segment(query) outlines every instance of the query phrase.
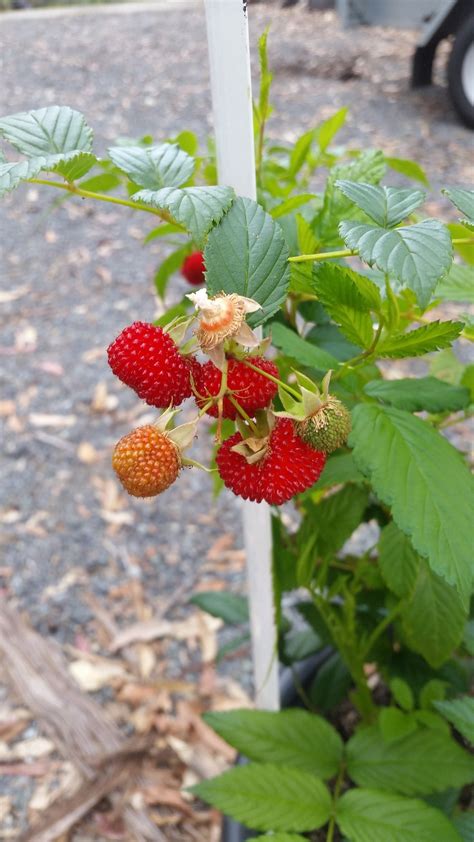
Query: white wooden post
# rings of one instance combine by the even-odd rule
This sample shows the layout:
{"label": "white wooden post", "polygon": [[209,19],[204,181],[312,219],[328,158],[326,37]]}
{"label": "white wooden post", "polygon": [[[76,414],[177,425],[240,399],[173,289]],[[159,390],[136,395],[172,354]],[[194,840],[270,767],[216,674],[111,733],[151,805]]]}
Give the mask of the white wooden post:
{"label": "white wooden post", "polygon": [[[220,184],[233,187],[238,195],[256,200],[255,162],[249,44],[246,4],[243,0],[205,0],[213,111],[217,154],[218,179]],[[276,711],[279,707],[278,664],[271,570],[271,525],[269,507],[265,504],[245,503],[243,507],[245,546],[246,551],[256,703],[258,707]]]}

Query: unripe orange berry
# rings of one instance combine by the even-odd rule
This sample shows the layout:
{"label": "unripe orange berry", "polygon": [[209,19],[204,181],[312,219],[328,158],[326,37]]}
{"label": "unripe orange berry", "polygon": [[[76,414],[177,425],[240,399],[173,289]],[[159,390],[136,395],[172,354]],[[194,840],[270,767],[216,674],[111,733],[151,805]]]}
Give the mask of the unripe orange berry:
{"label": "unripe orange berry", "polygon": [[112,463],[113,467],[123,485],[129,494],[138,497],[152,497],[166,490],[177,478],[181,465],[179,449],[168,436],[151,425],[147,425],[135,429],[123,437],[117,444],[113,452]]}

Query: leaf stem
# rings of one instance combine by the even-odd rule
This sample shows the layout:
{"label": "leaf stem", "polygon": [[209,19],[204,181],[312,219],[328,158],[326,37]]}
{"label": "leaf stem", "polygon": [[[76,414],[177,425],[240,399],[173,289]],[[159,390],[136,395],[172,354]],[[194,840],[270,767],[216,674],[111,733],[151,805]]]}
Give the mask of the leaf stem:
{"label": "leaf stem", "polygon": [[367,658],[376,642],[383,633],[403,609],[404,605],[403,599],[397,603],[395,607],[389,611],[382,621],[378,624],[370,636],[368,641],[361,653],[364,661]]}
{"label": "leaf stem", "polygon": [[264,370],[259,368],[245,359],[241,361],[254,371],[260,374],[273,382],[282,388],[286,391],[293,397],[298,400],[301,400],[301,396],[297,391],[287,384],[272,375]]}
{"label": "leaf stem", "polygon": [[117,197],[82,189],[73,183],[62,183],[44,179],[38,179],[34,178],[27,181],[30,183],[45,185],[66,191],[83,198],[87,198],[119,205],[141,210],[155,215],[168,222],[172,222],[173,224],[177,224],[167,212],[150,207],[139,202],[135,202]]}
{"label": "leaf stem", "polygon": [[293,256],[288,258],[289,262],[298,263],[308,261],[317,261],[332,258],[345,257],[357,255],[357,251],[345,249],[328,252],[324,252],[313,254]]}
{"label": "leaf stem", "polygon": [[373,355],[379,341],[384,324],[384,320],[382,316],[372,342],[368,349],[357,356],[345,362],[335,373],[332,377],[332,382],[337,380],[346,373],[346,371],[357,365]]}
{"label": "leaf stem", "polygon": [[465,244],[474,245],[474,237],[467,237],[463,238],[454,238],[452,239],[452,243],[456,245]]}

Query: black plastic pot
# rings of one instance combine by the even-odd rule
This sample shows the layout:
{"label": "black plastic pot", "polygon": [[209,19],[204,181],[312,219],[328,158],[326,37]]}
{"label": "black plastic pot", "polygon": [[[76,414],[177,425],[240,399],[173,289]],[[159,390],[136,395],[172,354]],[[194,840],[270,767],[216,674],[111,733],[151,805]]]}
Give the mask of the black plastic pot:
{"label": "black plastic pot", "polygon": [[[308,658],[294,666],[298,682],[307,691],[314,680],[315,675],[331,654],[333,650],[329,646],[319,653]],[[280,685],[280,700],[282,708],[297,707],[304,707],[303,703],[294,682],[294,673],[288,667],[281,670]],[[251,831],[232,819],[224,817],[221,842],[244,842],[255,836],[255,831]],[[237,761],[239,765],[246,763],[246,759],[239,757]]]}

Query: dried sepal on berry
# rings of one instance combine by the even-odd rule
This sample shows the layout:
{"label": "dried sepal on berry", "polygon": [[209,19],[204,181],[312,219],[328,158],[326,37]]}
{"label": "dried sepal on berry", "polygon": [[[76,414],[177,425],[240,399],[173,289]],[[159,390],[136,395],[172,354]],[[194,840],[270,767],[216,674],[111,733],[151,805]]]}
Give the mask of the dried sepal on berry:
{"label": "dried sepal on berry", "polygon": [[229,295],[222,293],[209,299],[205,289],[186,295],[194,304],[199,314],[199,323],[196,333],[197,340],[203,352],[207,354],[217,367],[222,369],[225,362],[224,342],[231,340],[246,348],[255,348],[261,343],[244,319],[246,315],[261,309],[261,305],[256,301],[233,293]]}

